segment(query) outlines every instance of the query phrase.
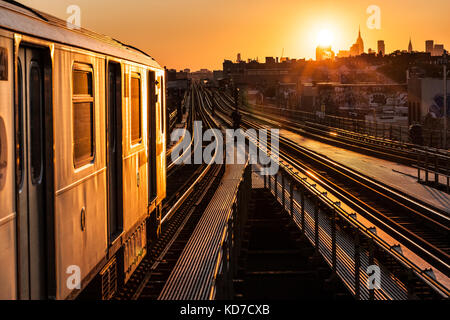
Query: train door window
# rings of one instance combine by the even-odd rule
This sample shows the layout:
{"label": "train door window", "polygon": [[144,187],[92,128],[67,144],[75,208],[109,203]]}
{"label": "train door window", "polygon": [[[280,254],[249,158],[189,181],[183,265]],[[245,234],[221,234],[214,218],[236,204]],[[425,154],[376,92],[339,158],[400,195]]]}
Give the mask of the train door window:
{"label": "train door window", "polygon": [[141,143],[142,139],[142,128],[141,95],[141,79],[139,74],[133,73],[131,76],[131,140],[132,144],[137,144]]}
{"label": "train door window", "polygon": [[0,47],[0,81],[7,81],[8,79],[8,52],[6,48],[2,47]]}
{"label": "train door window", "polygon": [[18,106],[16,117],[16,136],[17,134],[16,141],[17,139],[16,148],[16,179],[18,190],[22,189],[24,181],[24,145],[23,138],[24,140],[24,135],[23,102],[23,76],[22,64],[20,59],[18,59],[18,66],[17,64],[18,72],[18,85],[17,89],[18,91]]}
{"label": "train door window", "polygon": [[161,123],[160,128],[162,134],[164,134],[164,127],[165,129],[164,122],[164,95],[164,89],[165,91],[163,77],[159,77],[158,79],[158,83],[159,83],[158,87],[160,91],[159,93],[160,95],[160,119]]}
{"label": "train door window", "polygon": [[0,192],[4,187],[6,183],[6,170],[8,165],[7,152],[7,148],[6,129],[4,120],[1,115],[0,118]]}
{"label": "train door window", "polygon": [[40,183],[43,174],[42,143],[43,139],[41,123],[42,124],[43,105],[42,88],[42,80],[41,69],[37,62],[32,61],[30,67],[30,80],[29,84],[30,90],[29,105],[30,111],[30,117],[34,120],[30,122],[30,143],[31,161],[30,165],[31,169],[31,181],[33,185]]}
{"label": "train door window", "polygon": [[156,104],[157,100],[156,91],[156,77],[154,71],[149,71],[148,74],[148,115],[148,135],[149,143],[148,143],[149,164],[148,187],[149,185],[149,199],[150,201],[156,198],[157,193],[156,180],[156,118]]}
{"label": "train door window", "polygon": [[76,169],[87,164],[92,163],[95,157],[95,145],[94,122],[94,106],[93,83],[93,70],[91,66],[82,64],[75,63],[73,70],[73,142],[74,164]]}

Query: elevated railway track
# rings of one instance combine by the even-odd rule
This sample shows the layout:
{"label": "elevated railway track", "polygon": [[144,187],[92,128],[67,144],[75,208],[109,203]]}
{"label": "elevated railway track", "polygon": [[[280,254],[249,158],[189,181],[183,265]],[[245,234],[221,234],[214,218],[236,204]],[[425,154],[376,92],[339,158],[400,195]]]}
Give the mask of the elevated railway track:
{"label": "elevated railway track", "polygon": [[[350,215],[359,214],[375,225],[377,229],[382,230],[396,239],[429,263],[447,277],[449,276],[449,218],[447,213],[428,206],[415,199],[389,187],[351,170],[327,158],[322,156],[281,137],[280,142],[280,161],[289,168],[303,174],[303,179],[313,181],[313,186],[320,185],[331,195],[350,206],[354,212]],[[215,95],[216,113],[231,125],[230,115],[233,106],[228,98],[220,95]],[[434,282],[434,288],[448,296],[448,288],[443,286],[425,272],[416,266],[416,272],[428,282]],[[266,123],[262,124],[245,114],[241,125],[245,129],[251,128],[256,129],[267,127]]]}
{"label": "elevated railway track", "polygon": [[[277,110],[271,107],[259,109],[254,106],[244,107],[242,111],[256,120],[285,129],[316,140],[360,153],[415,167],[418,171],[417,175],[418,181],[437,188],[450,194],[450,153],[445,150],[405,142],[404,139],[396,140],[393,131],[392,126],[380,124],[378,128],[368,130],[361,121],[329,116],[324,119],[309,113],[298,112],[291,110]],[[408,138],[409,134],[404,128],[404,132],[397,133]],[[227,95],[223,95],[228,103],[232,103],[232,99]],[[379,135],[380,130],[383,134]]]}

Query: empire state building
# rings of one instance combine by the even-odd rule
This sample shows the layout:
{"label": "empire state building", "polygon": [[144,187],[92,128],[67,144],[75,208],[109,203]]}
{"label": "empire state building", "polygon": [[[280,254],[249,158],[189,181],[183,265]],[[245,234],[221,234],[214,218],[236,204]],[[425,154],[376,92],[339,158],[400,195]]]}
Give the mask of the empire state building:
{"label": "empire state building", "polygon": [[350,55],[353,56],[357,56],[362,54],[363,52],[364,54],[364,44],[361,34],[360,27],[359,30],[358,37],[355,44],[353,44],[350,50]]}

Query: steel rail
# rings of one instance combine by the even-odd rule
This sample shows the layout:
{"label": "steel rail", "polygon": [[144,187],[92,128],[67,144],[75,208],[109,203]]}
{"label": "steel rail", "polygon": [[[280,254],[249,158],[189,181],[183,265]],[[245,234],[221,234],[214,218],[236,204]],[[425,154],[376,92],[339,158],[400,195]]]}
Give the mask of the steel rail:
{"label": "steel rail", "polygon": [[[318,172],[303,163],[301,165],[311,171],[319,182],[325,183],[332,192],[338,194],[342,200],[348,201],[359,209],[363,209],[366,217],[384,227],[388,233],[397,237],[407,243],[409,248],[419,254],[422,258],[427,257],[428,261],[438,265],[440,270],[448,276],[450,273],[450,266],[448,262],[450,258],[448,254],[442,250],[408,229],[394,221],[384,214],[328,179]],[[364,188],[381,196],[410,212],[432,223],[446,234],[450,234],[450,228],[436,221],[412,208],[406,204],[396,200],[389,196],[367,185],[368,179],[361,176],[361,180],[357,179],[342,171],[342,166],[335,162],[319,156],[319,163],[336,172]],[[312,158],[313,152],[309,153],[302,147],[286,139],[281,138],[281,142],[295,152],[300,152],[308,157]],[[426,210],[443,219],[448,224],[450,220],[449,216],[444,216],[437,212],[431,209],[416,203],[400,194],[400,198],[403,198],[405,202],[410,201]],[[289,152],[280,152],[283,156],[292,163],[299,164],[298,160],[291,156]],[[258,124],[250,122],[250,126],[254,128],[259,128]],[[332,163],[329,165],[321,161],[329,160]],[[387,189],[386,192],[396,193]],[[316,158],[312,160],[318,161]]]}
{"label": "steel rail", "polygon": [[[191,194],[198,184],[206,175],[212,167],[213,162],[211,162],[205,166],[205,167],[195,180],[191,185],[181,196],[175,204],[171,206],[169,210],[161,221],[162,224],[168,221],[173,215],[181,206]],[[203,106],[203,102],[198,93],[196,87],[193,92],[197,94],[198,102]],[[213,127],[211,122],[202,114],[203,118],[211,129]],[[218,151],[216,147],[213,159],[215,159],[218,155]],[[215,136],[215,141],[217,142],[219,141],[217,136]]]}
{"label": "steel rail", "polygon": [[[386,143],[398,149],[420,149],[426,151],[433,152],[433,151],[439,154],[449,154],[449,152],[445,150],[426,146],[427,145],[419,145],[409,142],[405,142],[400,140],[390,139],[384,137],[380,137],[368,134],[365,134],[337,127],[330,126],[335,130],[342,132],[350,136],[359,137],[363,137],[371,141],[376,145],[379,143]],[[249,108],[258,107],[265,110],[273,110],[275,113],[269,111],[266,113],[270,113],[273,115],[277,115],[276,113],[282,113],[282,112],[291,114],[294,119],[311,123],[315,125],[327,126],[322,123],[316,121],[317,117],[314,113],[310,112],[295,110],[280,108],[276,108],[272,106],[252,104]],[[356,119],[346,118],[330,115],[325,116],[338,121],[336,121],[337,124],[340,120],[353,123],[354,122],[362,122],[362,120]],[[385,132],[388,127],[378,127],[380,129],[384,128]],[[307,120],[300,120],[299,117],[300,117]],[[299,124],[296,120],[294,123]],[[364,125],[360,126],[364,128]]]}
{"label": "steel rail", "polygon": [[[167,166],[167,170],[170,171],[175,165],[178,161],[178,160],[183,158],[188,151],[190,151],[193,143],[193,139],[194,137],[192,135],[191,140],[189,146],[186,150],[173,161],[172,162],[173,159],[171,158],[169,163]],[[195,104],[191,103],[190,113],[189,118],[190,123],[191,121],[191,128],[193,127],[192,123],[194,122],[194,115],[193,117],[194,109],[194,105]],[[180,138],[178,142],[176,143],[172,149],[179,145],[185,138],[185,134],[184,136]],[[171,153],[170,149],[167,155],[166,153],[166,157],[168,157]],[[193,102],[193,96],[191,96],[191,102]]]}
{"label": "steel rail", "polygon": [[[383,239],[380,238],[376,241],[383,244],[384,248],[391,252],[398,258],[406,264],[412,268],[429,282],[431,283],[442,292],[447,292],[448,296],[448,289],[447,289],[430,277],[425,273],[416,265],[410,261],[405,256],[401,255],[391,248]],[[292,165],[301,168],[296,160],[291,157],[291,161],[293,161]],[[361,229],[367,231],[366,227],[355,220],[356,223],[359,224]],[[227,104],[229,104],[225,100],[221,97],[222,101]],[[354,220],[348,213],[344,213],[348,216]],[[339,207],[339,211],[343,211]],[[384,222],[382,225],[386,225]],[[369,234],[372,235],[372,233]],[[295,173],[294,176],[295,178]],[[447,265],[448,268],[448,264]]]}

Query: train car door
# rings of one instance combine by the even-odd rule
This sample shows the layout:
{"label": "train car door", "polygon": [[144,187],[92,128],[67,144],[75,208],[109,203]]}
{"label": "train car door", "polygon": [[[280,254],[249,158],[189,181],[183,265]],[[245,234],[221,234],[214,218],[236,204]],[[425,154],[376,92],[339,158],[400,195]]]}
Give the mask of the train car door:
{"label": "train car door", "polygon": [[46,201],[51,201],[47,188],[46,184],[49,172],[53,169],[48,165],[53,163],[52,154],[46,153],[50,149],[46,129],[51,130],[50,125],[46,123],[46,105],[49,101],[52,89],[47,87],[51,81],[51,66],[49,74],[48,67],[49,63],[48,52],[43,50],[24,47],[20,47],[18,59],[18,72],[16,126],[17,147],[16,154],[18,220],[18,248],[19,290],[21,299],[42,299],[48,297],[47,285],[48,281],[47,263],[48,252],[46,231],[51,209],[46,210]]}
{"label": "train car door", "polygon": [[122,166],[122,83],[121,66],[119,63],[109,62],[108,67],[108,100],[107,123],[107,135],[108,143],[107,147],[108,167],[108,210],[109,240],[111,244],[121,232],[123,228],[123,190],[122,183],[123,179]]}

